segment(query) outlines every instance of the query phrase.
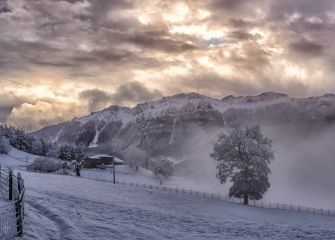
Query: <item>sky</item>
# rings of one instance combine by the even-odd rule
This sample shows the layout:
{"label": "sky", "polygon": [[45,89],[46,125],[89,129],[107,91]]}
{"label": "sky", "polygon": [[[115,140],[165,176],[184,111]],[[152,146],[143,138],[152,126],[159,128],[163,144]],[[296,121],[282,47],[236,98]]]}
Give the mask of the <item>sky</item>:
{"label": "sky", "polygon": [[0,0],[0,121],[32,131],[47,125],[61,122],[99,110],[114,104],[128,106],[133,106],[140,102],[158,99],[164,96],[185,92],[197,92],[211,97],[222,98],[227,95],[254,95],[267,91],[282,92],[294,97],[314,96],[334,92],[335,86],[335,46],[333,42],[335,37],[335,0],[191,0],[187,1],[167,0]]}

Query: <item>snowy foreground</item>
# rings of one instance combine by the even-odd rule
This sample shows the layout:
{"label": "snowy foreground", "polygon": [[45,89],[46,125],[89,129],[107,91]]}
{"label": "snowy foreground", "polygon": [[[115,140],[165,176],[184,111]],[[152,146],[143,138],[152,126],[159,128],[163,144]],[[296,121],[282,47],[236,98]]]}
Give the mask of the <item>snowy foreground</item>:
{"label": "snowy foreground", "polygon": [[26,182],[26,206],[25,235],[23,239],[82,239],[178,239],[293,239],[297,238],[306,239],[334,239],[335,233],[335,219],[331,217],[321,216],[285,211],[255,208],[175,193],[135,188],[71,176],[22,172],[24,178]]}
{"label": "snowy foreground", "polygon": [[[45,174],[21,171],[25,181],[26,189],[25,222],[23,239],[39,239],[43,240],[54,239],[74,240],[99,239],[149,239],[283,239],[335,239],[335,218],[273,209],[265,209],[249,207],[235,204],[172,192],[165,192],[140,188],[129,187],[100,181],[112,181],[110,170],[93,170],[82,170],[82,177],[69,176],[53,174]],[[125,166],[119,166],[117,173],[117,180],[157,185],[158,182],[149,171],[142,169],[137,173]],[[10,155],[0,155],[0,165],[5,166],[12,166],[16,169],[28,164],[37,156],[28,155],[13,149]],[[214,184],[210,186],[206,183],[173,177],[164,186],[168,186],[202,191],[209,190],[215,192],[219,190]]]}

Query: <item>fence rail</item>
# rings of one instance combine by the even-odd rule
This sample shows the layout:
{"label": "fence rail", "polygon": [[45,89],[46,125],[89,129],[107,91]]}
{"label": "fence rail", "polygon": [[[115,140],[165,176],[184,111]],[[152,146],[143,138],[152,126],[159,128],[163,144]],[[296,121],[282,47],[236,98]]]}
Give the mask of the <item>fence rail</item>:
{"label": "fence rail", "polygon": [[[215,193],[202,192],[200,191],[183,189],[170,187],[162,186],[147,184],[143,184],[128,182],[124,182],[116,181],[117,184],[134,187],[162,191],[172,192],[195,196],[209,199],[229,202],[237,204],[243,204],[243,199],[229,198],[228,196]],[[275,203],[271,202],[267,202],[260,200],[250,200],[248,206],[253,207],[273,209],[277,209],[291,211],[306,213],[317,215],[334,216],[335,218],[335,210],[326,209],[318,208],[314,208],[296,205],[290,204]],[[106,180],[96,179],[96,180],[104,182],[111,182]]]}
{"label": "fence rail", "polygon": [[15,236],[22,236],[23,234],[24,206],[24,195],[25,191],[23,178],[21,176],[20,172],[15,176],[11,168],[0,168],[0,195],[1,201],[6,202],[5,206],[0,207],[0,239],[11,239]]}

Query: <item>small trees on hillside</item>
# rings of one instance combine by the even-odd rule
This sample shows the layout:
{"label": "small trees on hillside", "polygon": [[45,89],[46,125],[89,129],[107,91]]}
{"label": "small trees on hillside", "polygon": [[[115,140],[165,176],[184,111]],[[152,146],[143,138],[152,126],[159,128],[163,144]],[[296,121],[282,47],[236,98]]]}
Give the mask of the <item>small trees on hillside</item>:
{"label": "small trees on hillside", "polygon": [[84,159],[84,155],[83,150],[79,147],[75,147],[71,145],[63,145],[65,146],[61,146],[59,150],[59,155],[58,157],[63,160],[69,161],[71,160],[75,160],[78,162],[82,161]]}
{"label": "small trees on hillside", "polygon": [[219,134],[214,144],[214,148],[211,157],[218,162],[217,168],[218,170],[217,177],[221,183],[226,183],[229,179],[233,184],[229,191],[229,197],[244,198],[244,204],[248,204],[248,199],[259,200],[270,186],[268,179],[270,172],[268,165],[274,157],[272,147],[271,140],[263,135],[259,126],[249,127],[234,126],[229,135],[223,134]]}
{"label": "small trees on hillside", "polygon": [[9,144],[15,148],[25,152],[30,153],[41,156],[45,156],[49,154],[49,148],[50,146],[42,139],[35,137],[21,129],[5,125],[0,125],[0,136],[2,136],[9,140]]}
{"label": "small trees on hillside", "polygon": [[156,177],[160,179],[160,183],[162,186],[163,182],[163,177],[166,178],[172,176],[172,175],[174,171],[174,167],[172,162],[166,159],[162,159],[164,160],[159,160],[159,161],[155,163],[155,165],[153,169],[153,173]]}
{"label": "small trees on hillside", "polygon": [[11,149],[8,139],[2,136],[0,136],[0,154],[5,154],[9,153]]}
{"label": "small trees on hillside", "polygon": [[23,130],[19,129],[16,129],[13,135],[10,136],[10,144],[14,147],[20,150],[25,152],[32,153],[33,149],[32,145],[34,140],[34,138],[26,134]]}

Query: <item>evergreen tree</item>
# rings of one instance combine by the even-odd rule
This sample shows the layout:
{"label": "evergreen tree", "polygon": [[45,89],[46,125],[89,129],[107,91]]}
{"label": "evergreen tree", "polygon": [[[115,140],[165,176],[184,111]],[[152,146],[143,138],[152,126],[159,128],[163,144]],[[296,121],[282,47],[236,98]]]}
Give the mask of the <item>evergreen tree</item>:
{"label": "evergreen tree", "polygon": [[229,179],[233,184],[229,191],[229,197],[244,198],[244,204],[248,204],[248,199],[259,200],[270,186],[268,179],[268,176],[271,172],[268,165],[274,157],[271,140],[263,135],[259,126],[241,128],[243,127],[238,125],[233,127],[229,135],[223,134],[219,134],[214,144],[214,148],[211,157],[218,162],[217,168],[218,170],[217,177],[221,183],[226,183]]}
{"label": "evergreen tree", "polygon": [[8,139],[3,136],[0,135],[0,154],[5,154],[9,153],[11,149]]}
{"label": "evergreen tree", "polygon": [[71,145],[63,145],[65,146],[61,146],[59,150],[59,157],[60,159],[68,161],[75,160],[78,162],[82,161],[84,158],[84,154],[82,148],[78,147],[75,147]]}

